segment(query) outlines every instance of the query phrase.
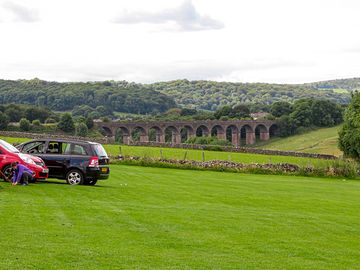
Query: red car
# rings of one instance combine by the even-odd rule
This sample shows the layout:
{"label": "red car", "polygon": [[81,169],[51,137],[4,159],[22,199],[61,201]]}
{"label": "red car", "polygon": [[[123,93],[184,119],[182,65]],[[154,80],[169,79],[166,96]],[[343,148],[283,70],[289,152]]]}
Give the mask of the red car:
{"label": "red car", "polygon": [[48,173],[49,171],[44,162],[41,158],[26,154],[21,153],[17,148],[3,140],[0,140],[0,168],[4,175],[9,176],[11,173],[11,162],[17,162],[20,164],[24,165],[30,169],[35,172],[35,180],[40,179],[44,179],[48,178]]}

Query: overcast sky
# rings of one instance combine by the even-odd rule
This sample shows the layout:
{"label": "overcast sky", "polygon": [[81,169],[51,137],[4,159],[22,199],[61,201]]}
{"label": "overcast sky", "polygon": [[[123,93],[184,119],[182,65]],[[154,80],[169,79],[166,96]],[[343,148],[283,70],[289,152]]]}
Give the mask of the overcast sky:
{"label": "overcast sky", "polygon": [[339,78],[360,77],[360,1],[355,0],[179,0],[24,0],[0,0],[0,79],[30,79],[36,77],[47,80],[71,81],[125,80],[145,83],[186,78],[192,80],[202,79],[222,81],[251,82],[300,83]]}

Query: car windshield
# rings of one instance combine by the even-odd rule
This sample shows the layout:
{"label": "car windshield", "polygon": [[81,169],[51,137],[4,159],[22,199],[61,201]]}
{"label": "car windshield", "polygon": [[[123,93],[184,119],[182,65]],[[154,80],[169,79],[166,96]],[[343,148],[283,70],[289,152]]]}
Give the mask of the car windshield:
{"label": "car windshield", "polygon": [[6,141],[0,140],[0,145],[4,148],[10,152],[15,153],[20,153],[19,150],[12,145],[7,142]]}
{"label": "car windshield", "polygon": [[94,143],[93,148],[95,152],[98,157],[103,157],[107,158],[108,156],[105,150],[101,144],[95,144]]}

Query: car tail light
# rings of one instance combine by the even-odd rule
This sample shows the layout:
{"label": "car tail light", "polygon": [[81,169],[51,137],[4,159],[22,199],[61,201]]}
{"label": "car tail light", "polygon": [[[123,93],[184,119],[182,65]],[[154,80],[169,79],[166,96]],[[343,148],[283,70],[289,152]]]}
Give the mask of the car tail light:
{"label": "car tail light", "polygon": [[89,167],[98,167],[99,165],[99,160],[97,156],[92,156],[94,157],[91,157],[89,165]]}

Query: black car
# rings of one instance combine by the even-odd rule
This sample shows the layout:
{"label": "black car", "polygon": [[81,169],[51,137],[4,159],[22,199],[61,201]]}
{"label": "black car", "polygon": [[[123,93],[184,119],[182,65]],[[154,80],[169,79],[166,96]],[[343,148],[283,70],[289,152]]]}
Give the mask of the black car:
{"label": "black car", "polygon": [[21,144],[17,148],[22,152],[37,156],[42,158],[49,170],[49,177],[53,178],[64,179],[71,185],[83,184],[88,185],[95,185],[98,180],[107,179],[110,173],[108,156],[105,150],[101,144],[93,142],[81,141],[76,141],[60,139],[40,139],[38,140],[34,140]]}

